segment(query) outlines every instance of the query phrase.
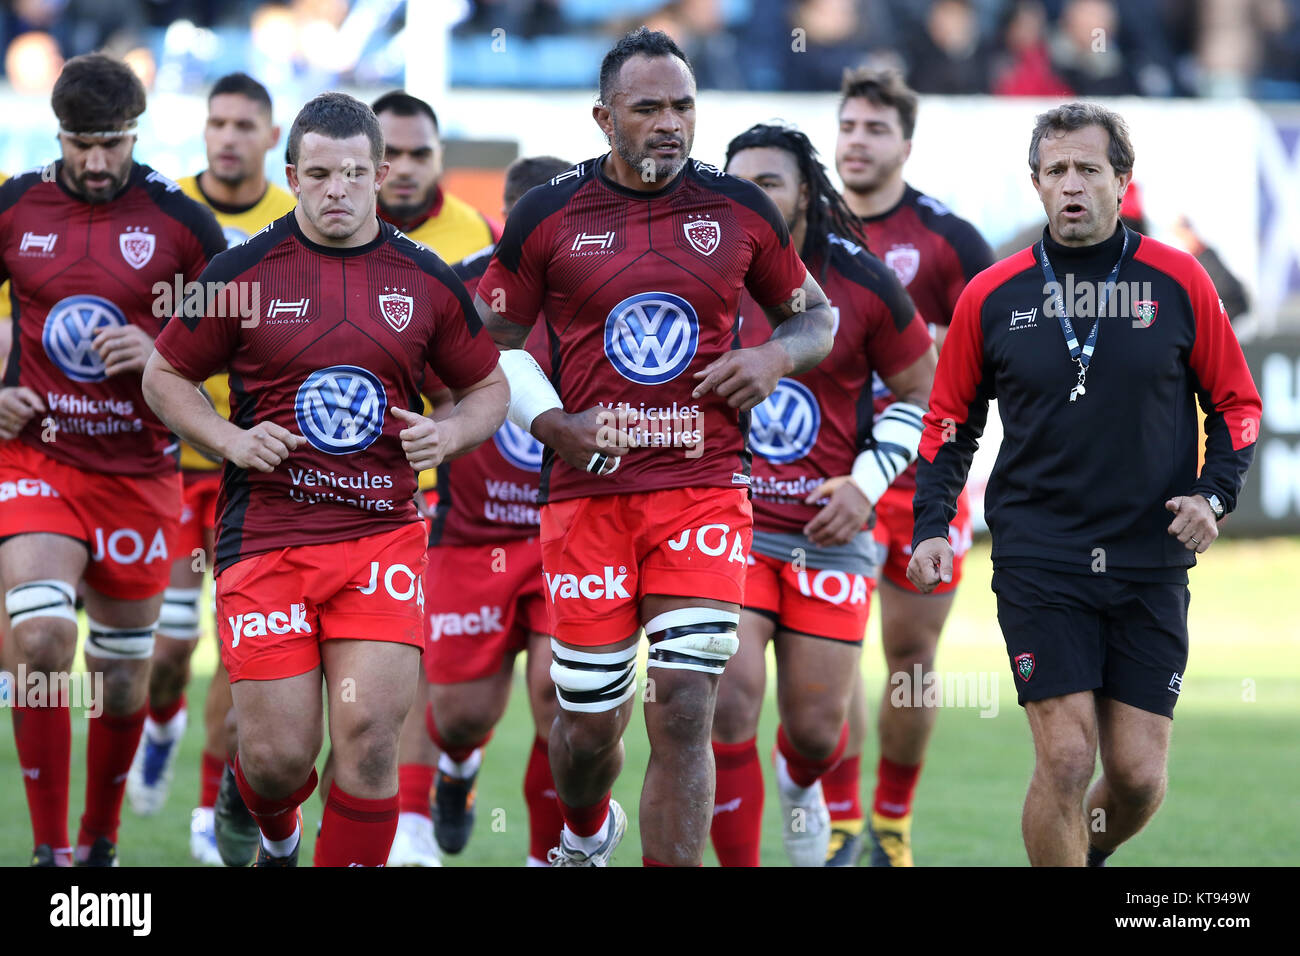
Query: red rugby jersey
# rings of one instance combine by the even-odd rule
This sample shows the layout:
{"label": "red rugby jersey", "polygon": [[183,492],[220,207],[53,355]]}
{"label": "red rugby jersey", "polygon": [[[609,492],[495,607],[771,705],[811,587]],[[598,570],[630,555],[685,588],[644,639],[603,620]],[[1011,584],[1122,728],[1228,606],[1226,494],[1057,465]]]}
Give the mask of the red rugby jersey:
{"label": "red rugby jersey", "polygon": [[88,471],[128,475],[150,475],[176,470],[177,442],[143,400],[140,372],[109,376],[91,341],[100,328],[135,324],[155,338],[167,322],[176,288],[197,277],[210,258],[225,248],[225,237],[211,212],[182,193],[178,185],[147,166],[134,163],[125,188],[108,203],[89,203],[69,191],[60,180],[61,160],[48,168],[54,177],[37,168],[0,185],[0,281],[12,279],[15,332],[3,384],[32,388],[46,405],[47,415],[35,414],[17,438],[54,459]]}
{"label": "red rugby jersey", "polygon": [[486,334],[461,283],[441,259],[385,222],[373,242],[354,248],[322,247],[305,238],[292,211],[242,244],[215,258],[199,282],[256,283],[260,306],[257,323],[219,316],[210,301],[205,309],[185,309],[157,340],[158,352],[186,377],[198,382],[224,366],[230,370],[232,421],[243,428],[268,419],[308,439],[271,474],[225,466],[220,495],[216,554],[218,570],[253,554],[285,547],[330,543],[383,532],[420,519],[412,500],[418,482],[396,436],[406,426],[387,409],[394,405],[420,412],[420,388],[426,365],[452,387],[468,387],[489,374],[497,363],[497,350]]}
{"label": "red rugby jersey", "polygon": [[478,298],[511,321],[531,327],[543,313],[552,364],[551,381],[570,414],[598,405],[635,412],[637,419],[623,421],[642,444],[624,455],[619,470],[603,478],[575,469],[546,449],[540,477],[540,501],[681,487],[729,487],[749,485],[748,420],[715,393],[694,400],[695,372],[739,345],[737,314],[742,288],[764,307],[787,302],[807,277],[778,210],[760,188],[693,159],[660,191],[646,193],[620,187],[601,172],[603,159],[585,161],[526,194],[512,210],[503,237],[478,287]]}
{"label": "red rugby jersey", "polygon": [[[874,416],[871,383],[873,374],[891,376],[913,364],[932,345],[928,328],[895,275],[881,261],[857,244],[831,234],[828,261],[810,260],[809,267],[829,298],[836,320],[833,351],[818,366],[797,376],[781,379],[775,391],[751,412],[750,447],[754,454],[753,503],[756,530],[799,533],[820,508],[802,503],[809,491],[826,478],[848,474],[858,453],[872,444],[871,432]],[[741,344],[747,348],[765,342],[772,331],[762,311],[746,296],[742,306]]]}
{"label": "red rugby jersey", "polygon": [[[429,546],[463,546],[525,539],[539,534],[540,514],[538,507],[539,481],[543,450],[541,443],[507,419],[491,439],[467,454],[439,466],[437,474],[438,501],[430,536]],[[472,298],[491,257],[491,246],[452,267]],[[549,374],[549,361],[545,347],[545,326],[539,323],[532,331],[525,347]]]}
{"label": "red rugby jersey", "polygon": [[[891,267],[928,323],[945,327],[950,326],[957,301],[968,281],[995,262],[994,253],[975,227],[955,214],[944,204],[908,185],[898,203],[886,212],[860,220],[872,252]],[[897,400],[876,376],[873,384],[877,414]],[[907,490],[915,489],[916,462],[893,482],[892,487]]]}

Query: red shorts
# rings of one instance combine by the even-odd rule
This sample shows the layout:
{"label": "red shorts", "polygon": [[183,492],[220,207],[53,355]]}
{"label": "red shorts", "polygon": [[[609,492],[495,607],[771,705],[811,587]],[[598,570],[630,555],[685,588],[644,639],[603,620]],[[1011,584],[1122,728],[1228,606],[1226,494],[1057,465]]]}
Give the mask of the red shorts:
{"label": "red shorts", "polygon": [[746,564],[752,537],[752,508],[745,489],[679,488],[639,493],[569,499],[545,505],[541,512],[541,546],[552,635],[564,643],[594,648],[618,643],[635,634],[640,625],[639,602],[647,594],[696,597],[743,604]]}
{"label": "red shorts", "polygon": [[281,679],[308,672],[321,664],[320,641],[331,639],[373,640],[424,647],[424,595],[422,581],[426,563],[426,539],[424,522],[415,522],[402,528],[349,541],[281,549],[248,557],[218,573],[216,585],[217,620],[222,659],[231,681]]}
{"label": "red shorts", "polygon": [[529,632],[549,633],[549,618],[545,598],[540,545],[536,536],[525,540],[470,546],[441,546],[429,549],[425,583],[428,637],[424,661],[428,682],[435,684],[455,684],[486,678],[499,672],[509,658],[527,648]]}
{"label": "red shorts", "polygon": [[869,617],[870,599],[876,580],[859,574],[836,570],[794,570],[791,562],[752,552],[750,556],[745,588],[745,609],[762,613],[776,620],[779,628],[855,644],[863,643]]}
{"label": "red shorts", "polygon": [[[881,573],[891,584],[913,593],[922,593],[907,579],[906,570],[912,554],[912,539],[914,528],[912,490],[897,490],[890,487],[875,506],[876,521],[874,532],[875,539],[885,546],[888,552]],[[949,542],[954,552],[952,581],[941,583],[930,593],[941,594],[954,591],[960,582],[964,557],[972,545],[972,522],[967,491],[963,488],[957,500],[957,514],[949,529]]]}
{"label": "red shorts", "polygon": [[124,600],[142,600],[163,592],[169,582],[181,507],[181,480],[178,473],[146,477],[86,472],[55,460],[17,440],[0,443],[0,538],[30,533],[62,534],[85,543],[91,555],[83,577],[89,587],[107,596]]}
{"label": "red shorts", "polygon": [[182,471],[183,487],[183,502],[176,551],[178,557],[192,557],[198,549],[206,549],[206,535],[215,528],[216,504],[221,482],[221,470],[209,471]]}

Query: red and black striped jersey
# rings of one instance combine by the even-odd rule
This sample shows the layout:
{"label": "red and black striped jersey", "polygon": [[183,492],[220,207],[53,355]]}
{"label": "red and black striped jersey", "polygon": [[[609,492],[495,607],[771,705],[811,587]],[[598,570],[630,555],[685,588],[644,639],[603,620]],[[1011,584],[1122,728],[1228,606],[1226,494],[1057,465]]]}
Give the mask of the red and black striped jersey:
{"label": "red and black striped jersey", "polygon": [[[807,264],[828,297],[835,317],[834,345],[828,357],[809,371],[781,380],[773,393],[751,412],[750,447],[754,455],[752,492],[756,530],[798,532],[816,515],[819,507],[802,503],[809,492],[826,478],[848,474],[858,453],[872,444],[873,405],[871,384],[873,373],[890,377],[911,365],[932,346],[928,328],[895,275],[881,261],[857,244],[835,235],[829,236],[827,261],[811,260]],[[770,338],[771,329],[762,310],[747,296],[742,305],[741,345],[756,346]]]}
{"label": "red and black striped jersey", "polygon": [[[485,333],[463,285],[440,258],[384,222],[373,242],[353,248],[323,247],[306,238],[293,211],[243,243],[216,257],[200,278],[208,302],[194,309],[190,301],[157,341],[157,351],[187,378],[198,382],[223,366],[230,370],[232,422],[244,428],[268,419],[308,439],[270,474],[225,465],[220,496],[216,557],[219,570],[248,556],[273,549],[335,542],[381,533],[420,519],[412,500],[417,481],[396,436],[406,426],[388,410],[392,406],[421,411],[420,387],[427,366],[452,387],[467,388],[487,376],[497,364],[497,349]],[[255,289],[256,320],[228,314],[220,289]]]}
{"label": "red and black striped jersey", "polygon": [[123,191],[106,203],[89,203],[63,185],[61,161],[8,180],[0,189],[0,280],[12,280],[14,335],[3,384],[32,388],[46,405],[47,415],[34,415],[17,439],[68,465],[95,472],[130,475],[150,475],[176,470],[177,441],[144,402],[139,371],[109,376],[92,340],[99,330],[133,324],[156,338],[170,316],[171,291],[196,278],[211,258],[225,248],[225,238],[211,211],[184,195],[178,185],[145,165],[134,163]]}
{"label": "red and black striped jersey", "polygon": [[615,410],[617,423],[637,441],[616,472],[601,478],[573,468],[547,449],[541,470],[541,501],[681,487],[729,487],[749,485],[749,457],[744,445],[748,419],[713,392],[695,400],[696,372],[738,345],[737,315],[742,289],[766,307],[789,301],[807,277],[778,209],[760,188],[693,159],[661,190],[638,192],[613,183],[601,172],[602,158],[581,163],[526,194],[512,210],[502,238],[478,288],[478,298],[512,322],[531,327],[544,314],[553,385],[570,414],[601,405]]}
{"label": "red and black striped jersey", "polygon": [[[1004,435],[984,499],[995,567],[1026,564],[1091,574],[1100,555],[1109,575],[1140,580],[1178,580],[1196,557],[1166,531],[1173,516],[1164,506],[1168,498],[1195,493],[1216,494],[1231,512],[1253,457],[1262,405],[1240,347],[1208,275],[1192,256],[1120,226],[1110,240],[1092,247],[1064,247],[1047,240],[1052,269],[1067,290],[1101,285],[1120,256],[1126,233],[1128,244],[1106,312],[1084,316],[1083,297],[1064,294],[1077,342],[1083,343],[1095,323],[1100,323],[1082,397],[1069,400],[1078,376],[1040,264],[1041,241],[983,272],[963,291],[941,354],[920,448],[913,545],[932,537],[946,537],[992,399],[997,399]],[[1197,402],[1205,412],[1205,462],[1198,475]]]}

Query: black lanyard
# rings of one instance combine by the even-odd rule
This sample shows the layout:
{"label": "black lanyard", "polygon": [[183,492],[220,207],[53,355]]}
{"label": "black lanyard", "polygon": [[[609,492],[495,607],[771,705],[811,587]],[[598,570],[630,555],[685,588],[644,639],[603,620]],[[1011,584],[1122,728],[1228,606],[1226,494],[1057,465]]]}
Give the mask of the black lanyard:
{"label": "black lanyard", "polygon": [[1045,240],[1040,245],[1040,261],[1048,286],[1054,290],[1053,299],[1056,312],[1072,360],[1078,366],[1078,377],[1076,385],[1071,389],[1069,401],[1073,403],[1086,393],[1085,383],[1087,371],[1096,347],[1100,325],[1107,298],[1117,279],[1127,251],[1128,239],[1125,229],[1120,257],[1111,271],[1098,296],[1097,318],[1082,348],[1078,341],[1065,305],[1061,289],[1047,255]]}

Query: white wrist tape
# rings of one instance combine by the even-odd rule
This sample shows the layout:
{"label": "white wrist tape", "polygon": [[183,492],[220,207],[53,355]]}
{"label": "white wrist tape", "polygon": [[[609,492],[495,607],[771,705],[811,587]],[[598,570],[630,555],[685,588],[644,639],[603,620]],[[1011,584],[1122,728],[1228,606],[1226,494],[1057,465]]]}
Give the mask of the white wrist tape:
{"label": "white wrist tape", "polygon": [[851,471],[851,478],[873,507],[892,482],[916,459],[923,427],[924,408],[905,402],[895,402],[886,408],[875,422],[873,428],[875,447],[858,454]]}
{"label": "white wrist tape", "polygon": [[550,382],[532,355],[522,349],[510,349],[500,352],[499,362],[509,384],[511,395],[508,410],[508,419],[529,434],[534,419],[544,412],[554,408],[562,408],[563,404]]}

